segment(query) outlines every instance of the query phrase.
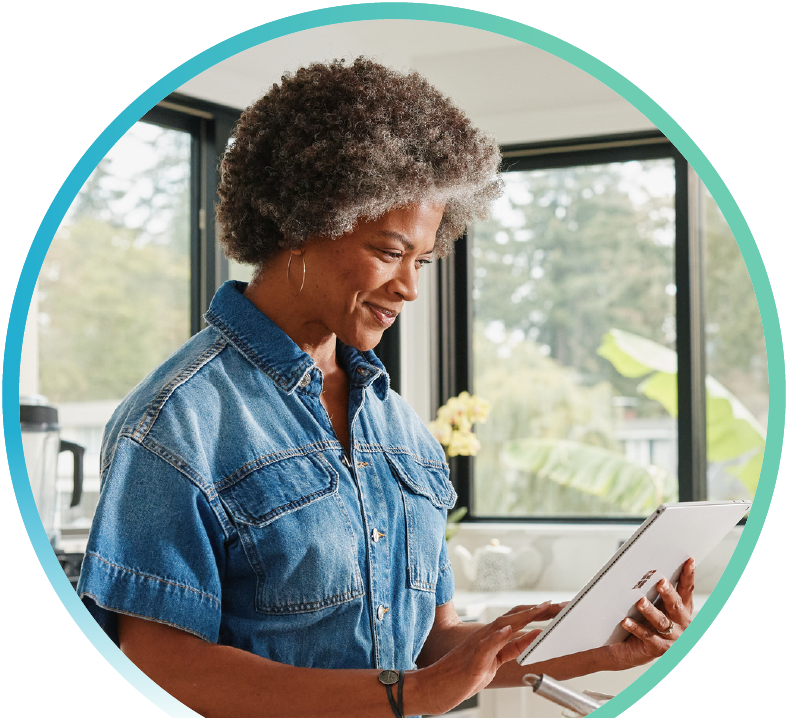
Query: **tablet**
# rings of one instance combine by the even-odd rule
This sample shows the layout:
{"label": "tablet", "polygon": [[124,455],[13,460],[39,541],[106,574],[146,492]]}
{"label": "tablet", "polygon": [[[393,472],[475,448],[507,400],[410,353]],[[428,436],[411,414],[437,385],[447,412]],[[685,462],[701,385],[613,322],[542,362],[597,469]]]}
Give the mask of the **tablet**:
{"label": "tablet", "polygon": [[635,532],[569,604],[561,610],[538,637],[517,659],[520,665],[531,664],[621,641],[630,635],[620,624],[626,616],[636,619],[643,617],[634,605],[643,595],[653,602],[658,598],[656,583],[665,577],[675,586],[685,561],[692,556],[698,564],[746,514],[751,505],[750,501],[738,500],[723,502],[690,502],[661,505]]}

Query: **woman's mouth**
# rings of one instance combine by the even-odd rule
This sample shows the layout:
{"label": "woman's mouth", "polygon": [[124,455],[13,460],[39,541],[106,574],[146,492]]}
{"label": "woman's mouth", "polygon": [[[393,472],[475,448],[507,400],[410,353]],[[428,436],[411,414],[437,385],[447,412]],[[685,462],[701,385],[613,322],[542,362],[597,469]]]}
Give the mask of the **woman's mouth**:
{"label": "woman's mouth", "polygon": [[390,327],[394,322],[398,314],[398,312],[381,307],[367,302],[366,305],[370,310],[372,314],[381,325],[385,328]]}

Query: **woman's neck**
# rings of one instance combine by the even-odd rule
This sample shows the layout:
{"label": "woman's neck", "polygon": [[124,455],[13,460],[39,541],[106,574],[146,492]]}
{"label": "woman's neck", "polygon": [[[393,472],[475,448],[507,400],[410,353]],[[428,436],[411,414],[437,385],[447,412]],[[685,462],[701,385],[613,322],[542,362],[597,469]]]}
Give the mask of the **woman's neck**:
{"label": "woman's neck", "polygon": [[287,262],[289,252],[275,256],[264,270],[259,270],[244,292],[244,296],[290,337],[303,351],[310,355],[325,376],[333,375],[339,368],[336,350],[336,335],[323,323],[306,314],[296,299],[287,283]]}

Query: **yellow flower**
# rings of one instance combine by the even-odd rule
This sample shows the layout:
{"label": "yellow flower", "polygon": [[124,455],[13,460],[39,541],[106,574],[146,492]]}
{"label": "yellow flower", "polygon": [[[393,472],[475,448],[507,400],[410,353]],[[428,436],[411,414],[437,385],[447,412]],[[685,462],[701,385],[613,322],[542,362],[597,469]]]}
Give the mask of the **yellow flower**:
{"label": "yellow flower", "polygon": [[442,445],[447,446],[450,441],[452,433],[452,428],[450,424],[439,420],[428,423],[428,429]]}
{"label": "yellow flower", "polygon": [[462,455],[466,456],[470,455],[475,456],[480,448],[480,443],[476,435],[471,432],[464,432],[456,431],[452,433],[450,442],[447,449],[447,453],[448,457]]}
{"label": "yellow flower", "polygon": [[447,456],[468,455],[476,455],[481,447],[479,440],[472,431],[473,424],[486,422],[491,405],[485,400],[464,390],[456,397],[452,397],[438,410],[436,420],[430,423],[428,427],[430,431],[445,448]]}

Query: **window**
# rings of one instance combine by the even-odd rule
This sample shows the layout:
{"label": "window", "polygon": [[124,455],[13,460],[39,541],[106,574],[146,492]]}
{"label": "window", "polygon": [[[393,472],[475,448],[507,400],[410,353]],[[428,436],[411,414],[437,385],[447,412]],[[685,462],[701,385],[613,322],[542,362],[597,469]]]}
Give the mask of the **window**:
{"label": "window", "polygon": [[171,96],[137,122],[101,161],[79,193],[54,238],[39,275],[37,300],[38,391],[58,408],[62,438],[86,447],[83,497],[79,506],[69,509],[72,469],[68,454],[61,454],[58,484],[59,524],[65,548],[71,536],[81,542],[88,531],[98,498],[100,445],[103,429],[118,403],[140,380],[203,326],[202,316],[217,286],[228,276],[228,267],[214,238],[213,207],[216,201],[216,167],[239,112],[178,96]]}
{"label": "window", "polygon": [[487,221],[475,224],[439,276],[440,316],[439,357],[460,356],[459,362],[441,362],[436,405],[466,388],[491,401],[490,420],[476,429],[483,448],[476,458],[457,457],[453,470],[460,500],[475,518],[639,519],[666,501],[752,497],[760,468],[768,394],[763,337],[757,305],[744,262],[721,214],[684,159],[659,132],[504,148],[504,193]]}

